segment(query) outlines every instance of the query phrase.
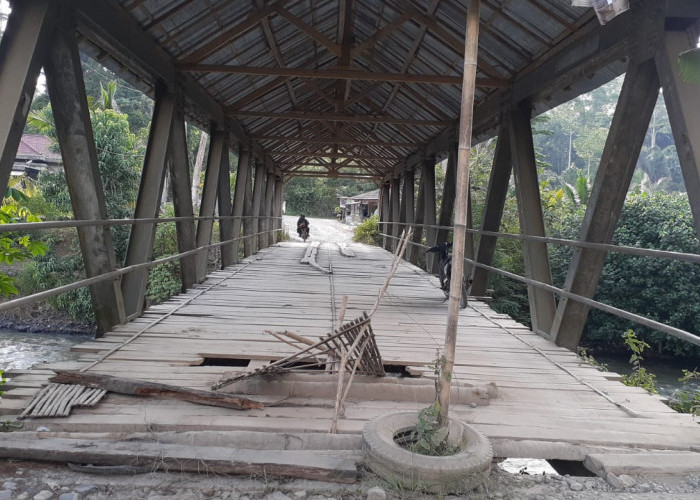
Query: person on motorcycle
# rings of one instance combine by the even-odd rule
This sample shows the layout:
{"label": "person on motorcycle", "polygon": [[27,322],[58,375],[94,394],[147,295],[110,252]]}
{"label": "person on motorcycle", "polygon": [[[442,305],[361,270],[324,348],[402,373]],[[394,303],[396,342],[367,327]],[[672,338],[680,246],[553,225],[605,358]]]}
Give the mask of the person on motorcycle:
{"label": "person on motorcycle", "polygon": [[302,230],[305,226],[308,230],[310,226],[308,220],[306,219],[304,214],[301,214],[297,222],[297,232],[300,237],[301,237]]}

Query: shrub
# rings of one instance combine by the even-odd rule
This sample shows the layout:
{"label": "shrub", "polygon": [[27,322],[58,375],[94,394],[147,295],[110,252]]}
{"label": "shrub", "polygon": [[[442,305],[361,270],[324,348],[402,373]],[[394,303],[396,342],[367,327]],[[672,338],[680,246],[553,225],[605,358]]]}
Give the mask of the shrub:
{"label": "shrub", "polygon": [[364,221],[355,228],[353,240],[356,242],[379,246],[381,242],[378,229],[379,217],[374,215]]}

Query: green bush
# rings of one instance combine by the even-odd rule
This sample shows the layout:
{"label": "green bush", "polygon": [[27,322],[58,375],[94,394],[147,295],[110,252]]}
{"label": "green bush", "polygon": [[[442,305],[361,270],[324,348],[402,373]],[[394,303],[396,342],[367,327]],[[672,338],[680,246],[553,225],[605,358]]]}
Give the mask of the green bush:
{"label": "green bush", "polygon": [[181,291],[181,282],[179,277],[178,266],[176,262],[168,262],[163,264],[159,264],[150,269],[146,297],[147,301],[147,305],[158,304],[168,299]]}
{"label": "green bush", "polygon": [[374,215],[364,221],[354,229],[353,241],[377,246],[381,245],[381,240],[378,229],[379,217]]}

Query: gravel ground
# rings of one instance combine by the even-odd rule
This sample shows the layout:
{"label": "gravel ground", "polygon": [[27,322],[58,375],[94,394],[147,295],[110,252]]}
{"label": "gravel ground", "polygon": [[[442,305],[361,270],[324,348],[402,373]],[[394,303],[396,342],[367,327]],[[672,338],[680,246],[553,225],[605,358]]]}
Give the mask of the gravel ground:
{"label": "gravel ground", "polygon": [[[414,499],[434,498],[414,491],[403,491],[384,482],[368,471],[361,471],[361,479],[357,484],[347,485],[301,480],[278,480],[270,478],[165,472],[157,472],[134,475],[105,475],[74,472],[65,465],[7,460],[0,460],[0,499],[34,500],[141,499],[153,500],[176,499],[218,499],[313,500],[336,499],[340,500],[369,499],[373,500],[409,498]],[[537,474],[518,474],[511,464],[507,472],[497,465],[493,467],[489,478],[482,490],[454,498],[477,499],[549,500],[562,499],[600,500],[651,500],[662,499],[697,500],[700,496],[700,475],[656,477],[611,476],[607,478],[562,476],[552,472],[540,473],[536,461],[525,461],[529,471],[537,470]],[[335,220],[310,218],[310,240],[337,243],[349,243],[352,239],[352,228]],[[296,216],[284,216],[284,224],[292,241],[301,241],[296,232]]]}

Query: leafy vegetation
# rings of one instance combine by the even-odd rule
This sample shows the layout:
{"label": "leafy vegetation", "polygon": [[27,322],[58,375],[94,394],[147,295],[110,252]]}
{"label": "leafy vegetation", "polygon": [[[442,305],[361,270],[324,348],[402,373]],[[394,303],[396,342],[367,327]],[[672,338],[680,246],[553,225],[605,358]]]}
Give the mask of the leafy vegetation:
{"label": "leafy vegetation", "polygon": [[632,368],[632,374],[622,376],[622,381],[625,385],[642,388],[653,394],[658,392],[656,385],[656,376],[652,373],[648,372],[641,364],[644,358],[642,356],[643,352],[651,346],[638,338],[633,330],[627,330],[622,336],[624,343],[632,353],[629,362]]}
{"label": "leafy vegetation", "polygon": [[297,177],[292,179],[285,187],[286,213],[296,215],[303,213],[307,216],[331,218],[335,216],[335,208],[338,204],[338,195],[350,196],[375,189],[373,182],[359,182],[347,179]]}
{"label": "leafy vegetation", "polygon": [[691,413],[695,416],[700,416],[700,389],[697,384],[700,379],[700,373],[695,369],[691,371],[684,369],[683,375],[679,380],[682,386],[671,395],[669,406],[675,410],[682,413]]}
{"label": "leafy vegetation", "polygon": [[379,216],[373,215],[357,226],[354,230],[353,241],[378,246],[381,244],[381,238],[379,235],[378,222],[379,224]]}

